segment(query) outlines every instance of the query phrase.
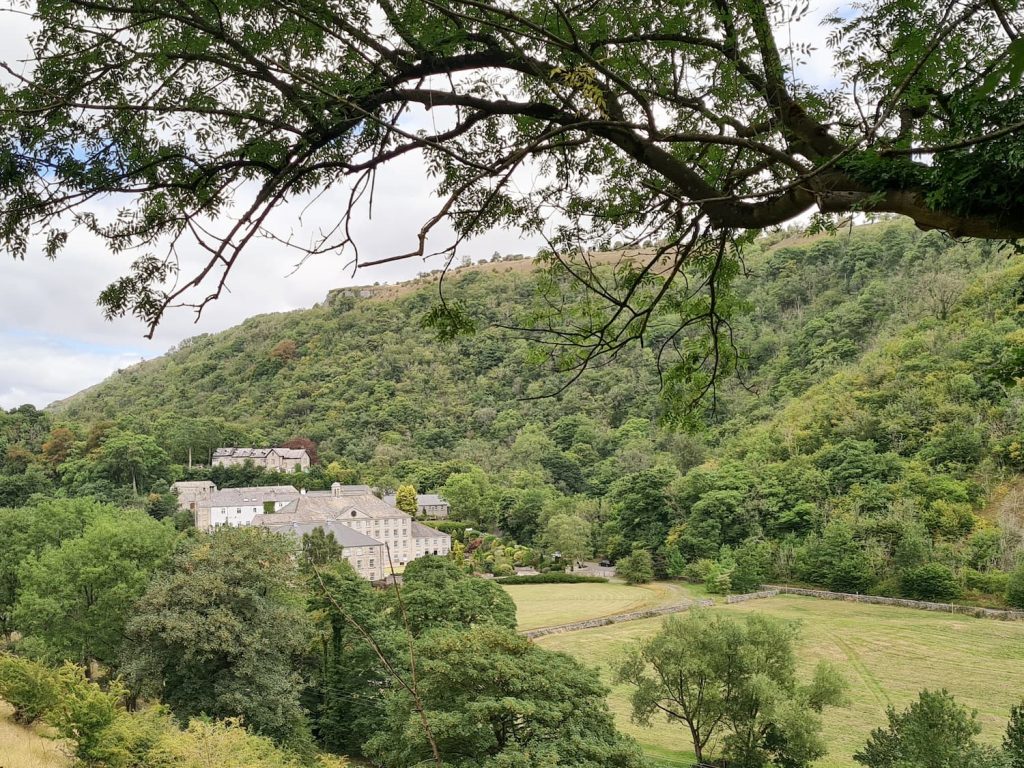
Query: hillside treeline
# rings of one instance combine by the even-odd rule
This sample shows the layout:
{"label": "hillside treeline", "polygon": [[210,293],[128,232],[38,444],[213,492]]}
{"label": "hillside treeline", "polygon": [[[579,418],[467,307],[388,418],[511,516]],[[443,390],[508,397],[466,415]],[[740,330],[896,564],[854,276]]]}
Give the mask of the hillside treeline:
{"label": "hillside treeline", "polygon": [[566,374],[537,364],[532,343],[499,328],[534,310],[539,280],[519,264],[457,270],[445,289],[469,311],[477,332],[442,344],[424,323],[436,301],[436,286],[409,286],[389,298],[360,299],[336,293],[310,310],[255,317],[231,330],[188,340],[163,358],[131,368],[43,414],[26,407],[4,415],[0,435],[4,445],[0,503],[18,505],[35,493],[86,494],[119,501],[141,499],[158,516],[174,508],[163,494],[173,479],[210,477],[223,486],[274,480],[254,471],[199,468],[217,445],[279,443],[298,436],[317,442],[321,461],[309,474],[286,479],[298,485],[323,488],[335,481],[443,492],[455,519],[539,547],[552,517],[574,515],[589,523],[591,552],[617,559],[641,548],[651,554],[657,575],[686,575],[721,591],[742,590],[765,578],[932,599],[970,598],[1002,605],[1021,544],[1013,484],[1024,457],[1019,378],[1024,372],[1024,336],[1020,317],[1024,266],[1009,250],[985,241],[956,241],[893,221],[810,239],[778,234],[760,238],[743,255],[749,275],[737,281],[732,333],[740,359],[737,375],[721,383],[716,410],[698,414],[704,428],[686,433],[668,423],[656,368],[649,349],[630,348],[559,393]]}

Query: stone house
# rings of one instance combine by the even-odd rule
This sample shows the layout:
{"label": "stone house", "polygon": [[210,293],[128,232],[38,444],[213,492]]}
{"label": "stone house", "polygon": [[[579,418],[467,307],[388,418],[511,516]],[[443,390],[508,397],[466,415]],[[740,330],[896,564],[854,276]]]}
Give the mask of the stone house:
{"label": "stone house", "polygon": [[[442,498],[436,494],[417,494],[417,512],[419,516],[435,519],[448,519],[450,512],[450,505]],[[392,494],[384,497],[385,502],[394,506],[396,503],[396,495]]]}
{"label": "stone house", "polygon": [[248,524],[279,527],[293,524],[311,524],[336,523],[369,537],[382,545],[385,562],[389,559],[392,565],[401,565],[426,554],[447,555],[451,548],[451,536],[414,521],[410,516],[374,495],[368,486],[345,486],[335,483],[329,492],[300,493],[295,499],[272,513],[255,515]]}
{"label": "stone house", "polygon": [[208,502],[212,494],[218,490],[213,481],[205,480],[200,481],[179,481],[171,484],[171,491],[177,494],[179,507],[180,509],[192,511],[194,518],[200,505],[204,502]]}
{"label": "stone house", "polygon": [[293,535],[300,539],[304,535],[311,533],[316,528],[321,528],[327,533],[332,534],[342,549],[342,555],[360,576],[370,581],[377,581],[385,577],[387,559],[382,543],[351,528],[336,520],[300,522],[295,521],[289,522],[276,520],[273,516],[269,515],[258,524],[274,532]]}
{"label": "stone house", "polygon": [[411,560],[427,555],[447,555],[451,548],[451,537],[447,534],[415,521],[411,521],[412,547],[413,554]]}
{"label": "stone house", "polygon": [[200,501],[196,510],[195,525],[199,530],[208,530],[221,525],[244,526],[251,525],[255,515],[276,512],[299,497],[302,493],[292,485],[280,485],[223,489],[212,492],[207,499]]}
{"label": "stone house", "polygon": [[242,466],[248,461],[265,470],[284,472],[309,469],[311,462],[308,452],[304,449],[294,449],[278,447],[260,448],[247,448],[224,447],[215,449],[212,460],[212,466]]}

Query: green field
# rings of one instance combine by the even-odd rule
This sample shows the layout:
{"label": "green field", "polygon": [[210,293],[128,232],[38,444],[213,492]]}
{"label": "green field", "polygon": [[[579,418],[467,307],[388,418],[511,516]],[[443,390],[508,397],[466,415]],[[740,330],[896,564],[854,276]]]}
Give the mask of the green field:
{"label": "green field", "polygon": [[569,623],[586,619],[646,609],[681,602],[691,598],[691,594],[686,585],[663,583],[635,586],[609,582],[605,583],[508,585],[504,587],[516,603],[519,628],[524,630]]}
{"label": "green field", "polygon": [[[736,614],[759,611],[802,622],[801,644],[808,669],[823,658],[837,665],[850,684],[848,708],[826,710],[825,725],[830,754],[818,764],[823,767],[853,767],[852,753],[863,744],[872,728],[883,724],[888,703],[902,709],[923,688],[947,688],[963,703],[978,710],[983,740],[994,743],[1000,741],[1010,705],[1024,698],[1024,623],[1001,622],[897,608],[828,601],[792,596],[780,597],[714,608]],[[628,642],[656,632],[662,620],[658,618],[539,638],[539,645],[567,652],[598,668],[608,681],[608,665]],[[683,729],[658,721],[649,729],[629,723],[629,705],[625,688],[614,689],[609,701],[622,729],[637,738],[651,757],[664,765],[688,765],[693,758]],[[581,585],[552,585],[542,598],[552,602],[544,615],[554,624],[560,606],[574,609],[573,617],[578,619],[581,606],[570,593]],[[515,594],[522,616],[540,616],[542,608],[533,604],[542,595]]]}

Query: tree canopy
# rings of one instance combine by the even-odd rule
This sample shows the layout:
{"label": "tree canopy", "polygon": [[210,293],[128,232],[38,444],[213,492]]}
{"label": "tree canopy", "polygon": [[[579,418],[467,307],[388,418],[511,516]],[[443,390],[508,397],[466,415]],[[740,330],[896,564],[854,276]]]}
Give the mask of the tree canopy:
{"label": "tree canopy", "polygon": [[[146,3],[39,0],[30,12],[35,26],[30,67],[3,60],[6,84],[0,87],[0,245],[23,257],[40,236],[45,255],[56,256],[76,226],[92,232],[118,252],[139,248],[139,258],[99,298],[108,315],[136,314],[153,330],[171,305],[203,306],[220,294],[230,271],[253,238],[268,235],[308,253],[347,253],[360,265],[380,263],[360,258],[349,227],[370,197],[375,173],[407,155],[422,158],[441,199],[437,213],[410,235],[410,252],[384,257],[392,260],[428,254],[430,233],[442,220],[453,227],[454,242],[436,249],[452,258],[464,239],[492,227],[509,226],[547,236],[555,277],[582,288],[608,309],[567,324],[561,306],[525,326],[571,345],[563,366],[609,353],[649,333],[661,306],[679,331],[668,344],[685,371],[710,368],[695,383],[700,390],[724,361],[717,340],[675,348],[684,328],[718,340],[729,305],[722,290],[741,269],[736,240],[815,210],[824,216],[861,211],[902,213],[923,227],[966,237],[1019,238],[1022,230],[1022,18],[1015,2],[865,1],[826,21],[825,39],[837,78],[823,85],[803,77],[811,46],[788,43],[808,4],[783,0],[590,2],[447,0],[313,0]],[[273,213],[282,203],[335,189],[349,195],[335,222],[308,240],[274,228]],[[647,255],[605,277],[593,271],[587,249],[613,241],[657,244]],[[196,243],[207,257],[196,273],[176,275],[178,247]],[[463,330],[470,322],[451,305],[432,318],[445,332]],[[113,198],[116,213],[107,216],[93,204]],[[536,184],[516,184],[523,172],[535,173]]]}

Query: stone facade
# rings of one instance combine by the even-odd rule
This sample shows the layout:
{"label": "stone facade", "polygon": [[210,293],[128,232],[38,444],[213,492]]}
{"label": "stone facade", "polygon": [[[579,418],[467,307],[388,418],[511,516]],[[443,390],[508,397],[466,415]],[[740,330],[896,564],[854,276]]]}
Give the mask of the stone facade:
{"label": "stone facade", "polygon": [[290,472],[298,470],[304,471],[309,469],[311,463],[309,455],[305,449],[294,449],[277,447],[261,448],[247,448],[223,447],[215,450],[212,460],[213,466],[240,466],[248,462],[262,469],[283,472]]}
{"label": "stone facade", "polygon": [[217,491],[216,485],[211,481],[179,481],[172,484],[171,491],[177,493],[179,508],[193,512],[194,519],[199,508],[204,502],[208,502],[212,494]]}
{"label": "stone facade", "polygon": [[329,492],[300,493],[294,500],[282,506],[273,513],[255,515],[249,524],[275,528],[294,524],[303,525],[310,524],[329,530],[324,524],[341,525],[380,543],[385,561],[397,566],[428,554],[447,555],[451,548],[451,536],[416,522],[407,514],[374,495],[368,486],[345,486],[335,483]]}
{"label": "stone facade", "polygon": [[249,526],[256,515],[279,510],[299,497],[302,493],[292,485],[282,485],[223,489],[213,492],[208,499],[200,502],[196,516],[196,527],[203,531],[222,525]]}
{"label": "stone facade", "polygon": [[[450,512],[450,505],[442,498],[436,494],[419,494],[417,497],[417,514],[420,516],[435,519],[448,519]],[[396,506],[396,496],[392,494],[383,497],[384,501],[392,506]]]}

